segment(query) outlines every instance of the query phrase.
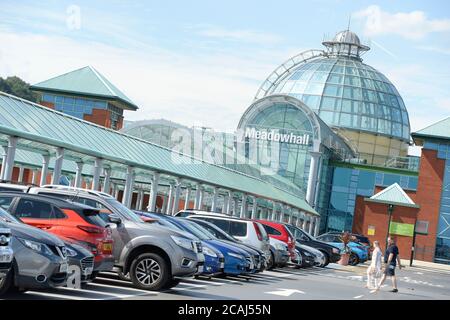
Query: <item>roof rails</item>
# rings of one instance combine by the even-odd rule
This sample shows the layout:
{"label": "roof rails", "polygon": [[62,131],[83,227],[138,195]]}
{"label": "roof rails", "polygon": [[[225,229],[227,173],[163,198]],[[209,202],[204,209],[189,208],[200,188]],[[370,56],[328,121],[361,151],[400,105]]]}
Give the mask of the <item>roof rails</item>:
{"label": "roof rails", "polygon": [[111,198],[112,196],[109,194],[104,192],[86,189],[68,186],[60,185],[53,185],[49,184],[51,185],[44,185],[40,187],[42,188],[60,190],[65,190],[69,191],[82,192],[99,196],[107,197]]}

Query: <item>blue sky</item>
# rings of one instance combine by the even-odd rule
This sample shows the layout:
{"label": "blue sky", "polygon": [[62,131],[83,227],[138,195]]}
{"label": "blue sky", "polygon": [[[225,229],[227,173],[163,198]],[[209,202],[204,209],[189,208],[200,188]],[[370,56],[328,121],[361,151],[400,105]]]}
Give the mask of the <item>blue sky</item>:
{"label": "blue sky", "polygon": [[332,37],[336,32],[345,29],[351,16],[350,28],[373,47],[364,57],[364,61],[387,75],[402,95],[409,111],[413,132],[450,114],[450,1],[297,1],[233,1],[199,1],[40,1],[38,6],[32,1],[0,1],[0,76],[17,75],[32,83],[87,65],[93,65],[141,107],[138,112],[126,112],[126,118],[133,120],[148,118],[165,118],[188,125],[201,125],[223,130],[234,130],[240,116],[251,102],[260,84],[275,67],[294,54],[311,48],[321,49],[324,36]]}

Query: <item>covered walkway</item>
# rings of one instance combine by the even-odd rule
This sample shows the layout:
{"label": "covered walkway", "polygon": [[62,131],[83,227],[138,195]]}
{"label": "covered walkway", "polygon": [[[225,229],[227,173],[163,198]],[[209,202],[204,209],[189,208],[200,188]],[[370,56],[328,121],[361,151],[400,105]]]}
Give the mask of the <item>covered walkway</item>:
{"label": "covered walkway", "polygon": [[[19,167],[19,181],[23,179],[24,167],[34,172],[32,182],[39,185],[49,183],[58,184],[63,174],[70,177],[71,185],[78,187],[83,185],[83,179],[89,178],[89,187],[95,190],[101,190],[119,197],[125,205],[139,209],[148,208],[151,212],[156,210],[172,214],[183,208],[180,203],[183,197],[185,208],[206,209],[242,217],[271,219],[294,223],[308,230],[312,233],[316,233],[319,220],[317,212],[312,208],[298,195],[282,189],[255,177],[224,167],[199,160],[137,138],[105,128],[4,93],[0,91],[0,139],[4,152],[2,160],[1,180],[12,181],[14,166]],[[158,195],[163,201],[162,205],[157,204]]]}

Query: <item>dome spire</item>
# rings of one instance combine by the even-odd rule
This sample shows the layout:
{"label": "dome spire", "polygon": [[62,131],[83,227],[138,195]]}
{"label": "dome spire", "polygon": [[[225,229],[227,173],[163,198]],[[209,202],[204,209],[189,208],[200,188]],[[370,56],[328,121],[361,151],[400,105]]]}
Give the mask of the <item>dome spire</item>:
{"label": "dome spire", "polygon": [[359,37],[353,32],[349,30],[350,24],[350,17],[349,22],[348,29],[337,33],[333,39],[321,43],[327,48],[327,54],[330,56],[343,56],[352,57],[361,61],[362,60],[360,56],[371,49],[368,46],[361,44]]}

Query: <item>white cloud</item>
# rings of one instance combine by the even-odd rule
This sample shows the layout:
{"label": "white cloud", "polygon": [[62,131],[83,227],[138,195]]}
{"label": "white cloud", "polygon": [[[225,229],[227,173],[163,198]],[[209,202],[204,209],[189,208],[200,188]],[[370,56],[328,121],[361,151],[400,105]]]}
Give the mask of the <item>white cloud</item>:
{"label": "white cloud", "polygon": [[233,30],[227,29],[221,27],[209,26],[198,26],[193,29],[198,29],[197,34],[205,37],[214,38],[222,40],[238,41],[241,42],[263,44],[273,44],[278,43],[283,39],[279,36],[271,33],[266,33],[254,30],[238,29]]}
{"label": "white cloud", "polygon": [[447,55],[450,55],[450,48],[439,47],[435,46],[418,46],[417,48],[421,50]]}
{"label": "white cloud", "polygon": [[423,11],[419,11],[391,13],[384,11],[377,5],[371,5],[365,9],[357,12],[353,16],[354,18],[365,20],[364,30],[365,36],[374,36],[386,34],[396,34],[408,39],[418,40],[423,38],[430,33],[437,32],[446,32],[450,31],[450,19],[429,19]]}
{"label": "white cloud", "polygon": [[258,59],[251,59],[251,53],[228,55],[223,53],[190,55],[179,54],[160,47],[149,47],[144,50],[135,50],[129,47],[121,48],[96,42],[80,41],[57,35],[38,35],[27,33],[17,33],[0,28],[0,42],[9,44],[0,48],[0,76],[17,75],[32,84],[87,65],[92,65],[141,107],[138,112],[126,112],[126,118],[130,120],[164,118],[184,124],[212,127],[218,130],[231,130],[235,129],[241,115],[251,102],[260,84],[286,53],[259,50]]}

